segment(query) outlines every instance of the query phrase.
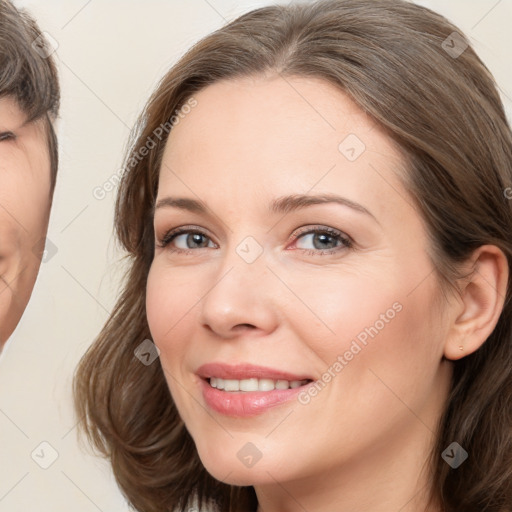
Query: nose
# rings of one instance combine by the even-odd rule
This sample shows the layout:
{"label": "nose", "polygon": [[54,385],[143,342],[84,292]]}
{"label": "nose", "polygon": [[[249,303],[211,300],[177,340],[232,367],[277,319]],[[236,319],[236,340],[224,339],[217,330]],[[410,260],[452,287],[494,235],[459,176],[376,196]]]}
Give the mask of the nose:
{"label": "nose", "polygon": [[233,250],[233,254],[225,258],[222,267],[212,274],[212,280],[208,291],[201,302],[200,322],[203,327],[214,333],[220,338],[229,339],[242,335],[260,336],[271,333],[277,326],[279,321],[280,299],[283,295],[283,290],[279,290],[280,281],[276,277],[268,268],[263,254],[254,262],[248,263],[241,258]]}

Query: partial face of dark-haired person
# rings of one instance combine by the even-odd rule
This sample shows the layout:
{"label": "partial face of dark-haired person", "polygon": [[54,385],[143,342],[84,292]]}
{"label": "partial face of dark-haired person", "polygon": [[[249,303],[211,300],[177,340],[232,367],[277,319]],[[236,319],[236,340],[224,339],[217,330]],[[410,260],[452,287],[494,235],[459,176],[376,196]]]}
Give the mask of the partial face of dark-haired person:
{"label": "partial face of dark-haired person", "polygon": [[57,152],[55,135],[52,123],[58,113],[59,89],[56,69],[50,53],[41,52],[45,41],[36,23],[26,12],[17,10],[11,2],[3,0],[0,4],[0,351],[16,327],[27,305],[35,283],[43,254],[57,169]]}
{"label": "partial face of dark-haired person", "polygon": [[[423,505],[421,491],[428,482],[420,470],[428,456],[433,434],[449,392],[453,361],[477,350],[494,328],[503,305],[508,273],[505,256],[490,245],[474,253],[477,277],[445,306],[428,252],[429,240],[420,214],[398,176],[404,172],[403,160],[391,141],[347,96],[320,80],[260,78],[217,83],[195,95],[198,105],[171,133],[162,160],[154,221],[156,247],[147,285],[148,322],[170,390],[180,414],[194,440],[202,463],[214,477],[234,485],[254,485],[262,511],[292,510],[297,501],[307,510],[327,510],[330,503],[344,504],[340,510],[413,510]],[[380,481],[382,486],[368,494],[368,483]]]}
{"label": "partial face of dark-haired person", "polygon": [[21,317],[30,297],[37,275],[41,260],[41,250],[47,230],[50,210],[50,191],[51,187],[50,162],[45,124],[41,121],[27,123],[25,115],[13,98],[0,98],[0,277],[0,347],[9,338]]}

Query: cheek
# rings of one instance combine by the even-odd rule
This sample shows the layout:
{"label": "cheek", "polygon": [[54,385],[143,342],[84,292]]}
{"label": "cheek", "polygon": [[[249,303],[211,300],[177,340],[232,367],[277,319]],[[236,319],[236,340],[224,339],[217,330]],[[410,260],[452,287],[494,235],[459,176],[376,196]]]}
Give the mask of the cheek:
{"label": "cheek", "polygon": [[[383,339],[393,324],[397,325],[402,321],[404,296],[397,282],[387,286],[378,280],[377,272],[362,273],[359,269],[345,267],[340,271],[314,275],[305,274],[296,280],[289,276],[289,281],[294,283],[294,292],[300,299],[300,304],[294,296],[284,310],[291,325],[297,328],[297,336],[304,343],[310,344],[314,352],[319,355],[323,362],[331,364],[337,357],[353,347],[353,352],[357,351],[354,341],[364,350],[369,349],[372,340]],[[400,340],[391,338],[388,343],[394,343]]]}
{"label": "cheek", "polygon": [[436,315],[435,303],[436,287],[433,276],[427,279],[413,292],[411,282],[389,272],[385,279],[377,276],[346,275],[336,281],[322,283],[322,293],[310,289],[308,299],[311,308],[319,312],[324,324],[332,331],[323,337],[315,336],[315,331],[302,319],[302,339],[308,342],[321,366],[337,375],[343,374],[346,378],[338,379],[344,390],[356,396],[380,385],[386,394],[383,383],[379,383],[379,376],[393,388],[408,394],[407,386],[411,383],[431,380],[441,359],[444,333],[440,320]]}
{"label": "cheek", "polygon": [[337,351],[333,350],[332,354],[342,354],[345,366],[341,373],[343,377],[338,380],[340,395],[353,397],[355,403],[367,403],[367,409],[375,418],[384,417],[388,414],[401,414],[405,403],[414,411],[420,411],[428,400],[433,388],[442,355],[443,337],[442,327],[436,323],[435,288],[431,282],[426,282],[412,294],[409,287],[400,288],[399,283],[395,290],[389,293],[376,293],[366,301],[363,315],[355,310],[346,312],[350,320],[347,324],[347,334],[340,343]]}
{"label": "cheek", "polygon": [[0,200],[7,211],[2,212],[2,229],[14,228],[23,226],[21,230],[24,238],[37,241],[44,235],[48,221],[50,209],[50,163],[43,158],[31,163],[25,156],[21,154],[3,161],[0,171]]}
{"label": "cheek", "polygon": [[149,271],[146,292],[146,312],[148,324],[152,340],[160,351],[160,360],[168,386],[175,404],[183,419],[188,423],[192,408],[189,402],[189,393],[184,392],[184,373],[189,373],[191,369],[186,362],[190,344],[189,340],[193,338],[193,328],[194,307],[199,300],[193,292],[194,283],[190,279],[184,280],[179,270],[169,268],[158,261],[154,261]]}
{"label": "cheek", "polygon": [[[163,363],[167,359],[166,355],[172,351],[174,356],[186,342],[187,336],[190,336],[191,320],[193,313],[192,308],[199,300],[193,290],[195,281],[182,279],[183,273],[178,270],[166,267],[161,261],[155,260],[149,270],[146,292],[146,309],[148,324],[154,342],[163,354]],[[173,361],[178,360],[174,357],[169,359]]]}
{"label": "cheek", "polygon": [[24,206],[27,218],[27,223],[33,228],[34,234],[39,234],[41,230],[46,228],[48,222],[50,211],[50,163],[46,162],[38,162],[34,167],[34,176],[29,186],[23,179],[23,186],[26,191],[26,200]]}

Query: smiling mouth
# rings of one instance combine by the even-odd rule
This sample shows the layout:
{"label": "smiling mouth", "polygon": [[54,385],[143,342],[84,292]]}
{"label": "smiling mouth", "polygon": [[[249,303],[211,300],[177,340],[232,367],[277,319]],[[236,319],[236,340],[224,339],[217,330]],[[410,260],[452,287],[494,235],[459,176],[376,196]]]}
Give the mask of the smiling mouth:
{"label": "smiling mouth", "polygon": [[261,378],[234,379],[225,379],[217,377],[211,377],[206,379],[205,379],[212,388],[227,392],[268,392],[276,390],[280,390],[295,389],[308,384],[313,381],[311,379],[297,380],[290,381],[281,379],[277,380]]}

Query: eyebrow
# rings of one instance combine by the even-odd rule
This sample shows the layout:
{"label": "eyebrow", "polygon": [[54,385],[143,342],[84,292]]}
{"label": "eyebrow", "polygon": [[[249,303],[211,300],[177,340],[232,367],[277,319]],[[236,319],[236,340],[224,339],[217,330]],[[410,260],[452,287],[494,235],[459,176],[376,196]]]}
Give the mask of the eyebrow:
{"label": "eyebrow", "polygon": [[[378,222],[374,215],[366,208],[360,204],[343,197],[333,194],[307,195],[299,194],[284,196],[273,199],[269,206],[269,212],[276,214],[280,213],[285,214],[314,205],[332,203],[336,203],[350,208],[358,212],[369,216]],[[181,198],[165,197],[158,201],[154,208],[154,212],[161,208],[175,208],[201,214],[207,214],[208,208],[204,202],[190,198]]]}

